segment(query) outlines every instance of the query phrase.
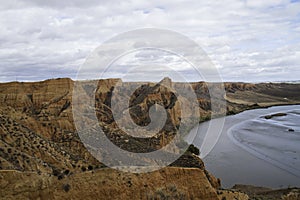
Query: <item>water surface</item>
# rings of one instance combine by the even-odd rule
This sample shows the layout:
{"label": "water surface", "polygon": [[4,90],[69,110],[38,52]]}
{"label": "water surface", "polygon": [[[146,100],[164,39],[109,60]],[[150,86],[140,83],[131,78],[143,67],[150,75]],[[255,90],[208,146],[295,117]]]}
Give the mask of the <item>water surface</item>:
{"label": "water surface", "polygon": [[[276,188],[292,186],[296,186],[300,187],[300,105],[293,106],[281,106],[264,109],[249,110],[233,116],[229,116],[225,117],[225,123],[218,141],[212,150],[207,156],[203,158],[207,169],[217,177],[221,179],[223,187],[230,187],[236,184],[249,184]],[[212,132],[217,130],[207,128],[211,122],[204,122],[192,130],[198,132],[193,143],[201,149],[204,136],[208,129]],[[271,119],[265,119],[266,115],[276,114],[277,113],[286,113],[285,116],[272,117]],[[209,132],[208,134],[214,135]]]}

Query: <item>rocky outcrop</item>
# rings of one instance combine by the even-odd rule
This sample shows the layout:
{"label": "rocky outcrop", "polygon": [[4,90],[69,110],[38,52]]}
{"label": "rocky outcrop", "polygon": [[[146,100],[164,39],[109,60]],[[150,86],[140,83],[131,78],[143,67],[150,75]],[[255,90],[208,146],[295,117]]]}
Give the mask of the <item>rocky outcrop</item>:
{"label": "rocky outcrop", "polygon": [[[86,198],[90,198],[91,192],[100,186],[107,189],[99,189],[98,195],[121,195],[116,193],[114,187],[122,190],[128,187],[128,197],[147,198],[163,198],[165,194],[171,198],[182,196],[184,198],[196,197],[210,199],[216,199],[215,190],[220,187],[220,181],[206,171],[203,162],[193,154],[185,154],[171,165],[179,169],[169,168],[165,171],[156,172],[151,175],[143,174],[140,179],[137,175],[119,175],[125,179],[129,177],[135,180],[134,185],[117,178],[119,173],[106,170],[102,171],[105,166],[93,157],[86,149],[78,136],[74,125],[71,105],[74,82],[70,79],[65,78],[28,83],[22,83],[16,82],[0,84],[0,169],[5,170],[1,174],[1,195],[18,197],[39,198],[49,197],[58,198],[77,198],[81,191],[86,191]],[[178,130],[179,125],[184,125],[184,131],[188,132],[196,123],[210,119],[211,113],[211,98],[215,98],[216,102],[227,101],[227,107],[217,107],[215,114],[227,112],[229,114],[237,113],[247,109],[280,104],[291,104],[300,103],[300,85],[294,84],[277,84],[267,83],[259,84],[237,83],[225,83],[226,96],[222,94],[222,83],[210,83],[200,82],[188,84],[184,83],[175,83],[166,77],[159,83],[126,83],[118,79],[99,80],[95,88],[87,84],[82,88],[82,92],[94,97],[97,117],[101,126],[110,140],[122,149],[134,152],[150,152],[161,148],[170,142]],[[162,128],[155,136],[148,138],[137,138],[126,134],[126,130],[119,127],[112,112],[111,101],[113,97],[118,103],[124,99],[129,99],[129,108],[125,109],[117,104],[116,109],[124,112],[128,112],[135,123],[140,126],[146,126],[151,123],[149,111],[153,106],[155,110],[160,106],[166,110],[166,122]],[[180,109],[186,109],[188,114],[193,116],[196,112],[200,112],[200,118],[194,118],[182,124],[183,114]],[[190,92],[195,93],[197,100],[196,105],[189,103],[188,96]],[[144,179],[151,179],[151,185],[144,186]],[[104,187],[107,183],[101,176],[106,177],[112,188]],[[145,188],[140,193],[134,194],[138,187]],[[88,183],[80,188],[77,181]],[[215,90],[215,96],[211,96],[210,90]],[[121,95],[113,96],[116,91]],[[152,176],[160,180],[155,182]],[[95,178],[104,181],[100,183]],[[168,178],[169,175],[177,178]],[[90,186],[96,184],[95,188]],[[177,91],[181,91],[180,96]],[[176,187],[172,186],[173,182]]]}
{"label": "rocky outcrop", "polygon": [[[159,83],[126,83],[119,79],[111,79],[99,80],[96,89],[86,84],[82,91],[95,97],[97,115],[100,124],[110,140],[123,149],[135,152],[149,152],[160,148],[168,143],[176,133],[182,120],[182,109],[187,110],[187,114],[194,115],[197,110],[200,114],[200,119],[193,119],[184,125],[186,133],[198,122],[210,119],[211,111],[211,97],[221,101],[227,99],[227,114],[233,114],[248,109],[266,106],[267,101],[269,105],[284,104],[292,104],[300,102],[299,92],[300,84],[266,83],[257,84],[241,83],[223,83],[226,91],[226,96],[211,96],[210,90],[214,90],[216,95],[222,88],[222,83],[212,83],[198,82],[189,84],[172,82],[169,78],[165,78]],[[25,139],[29,135],[44,141],[48,150],[52,144],[60,152],[66,152],[73,162],[60,166],[61,170],[73,164],[81,168],[83,164],[74,164],[82,160],[97,166],[101,166],[85,149],[76,132],[71,108],[74,83],[70,78],[48,80],[40,82],[32,82],[22,83],[16,82],[0,84],[0,113],[2,118],[1,139],[3,149],[10,148],[20,152],[27,152],[29,156],[34,157],[38,155],[42,156],[46,153],[36,152],[28,153],[25,146],[19,142],[26,143],[31,142],[33,138]],[[140,126],[147,126],[150,122],[149,109],[154,106],[159,105],[168,111],[165,126],[153,137],[145,139],[132,137],[116,124],[111,108],[112,97],[118,102],[125,98],[130,99],[128,110],[133,121]],[[5,154],[5,160],[3,155],[1,167],[3,168],[27,170],[33,168],[22,162],[23,158],[14,159]],[[192,105],[182,108],[181,102],[188,102],[184,105],[190,104],[187,97],[191,92],[196,94],[199,110],[194,109],[198,105]],[[18,160],[19,165],[7,160]],[[60,158],[55,153],[52,160]],[[123,112],[122,107],[115,107]],[[13,147],[17,142],[20,147]],[[36,149],[42,150],[39,145]],[[124,124],[129,124],[125,119]],[[23,154],[18,153],[18,158]],[[181,91],[180,95],[175,91]],[[220,114],[225,110],[219,110]],[[13,141],[11,144],[7,140]]]}

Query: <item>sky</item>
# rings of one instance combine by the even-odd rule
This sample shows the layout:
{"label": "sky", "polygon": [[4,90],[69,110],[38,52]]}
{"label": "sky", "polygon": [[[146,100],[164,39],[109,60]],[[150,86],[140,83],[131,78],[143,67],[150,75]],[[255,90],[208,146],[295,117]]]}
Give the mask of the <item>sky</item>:
{"label": "sky", "polygon": [[[151,0],[112,1],[92,0],[54,0],[50,1],[38,0],[0,0],[0,82],[16,81],[34,81],[62,77],[68,77],[76,79],[78,71],[90,54],[102,43],[119,34],[136,29],[150,27],[175,31],[192,39],[204,50],[211,61],[217,68],[223,81],[261,82],[266,81],[285,81],[300,80],[300,2],[296,0],[223,0],[210,1],[192,0]],[[111,73],[110,77],[118,77],[123,73]],[[158,71],[146,69],[150,76]],[[131,56],[133,60],[142,56]],[[145,51],[139,53],[145,55]]]}

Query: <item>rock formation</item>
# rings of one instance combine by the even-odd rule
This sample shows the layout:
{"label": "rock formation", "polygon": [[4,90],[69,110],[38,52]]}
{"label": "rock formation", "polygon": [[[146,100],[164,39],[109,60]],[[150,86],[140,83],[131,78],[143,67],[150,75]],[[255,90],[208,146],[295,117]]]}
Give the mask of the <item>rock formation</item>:
{"label": "rock formation", "polygon": [[[216,188],[220,188],[220,181],[207,172],[202,161],[193,154],[186,153],[171,165],[172,167],[148,174],[127,174],[108,169],[88,152],[81,141],[76,131],[71,107],[74,81],[66,78],[48,80],[40,82],[13,82],[0,84],[0,167],[1,171],[0,190],[1,198],[41,198],[52,197],[57,199],[62,198],[77,198],[84,191],[88,200],[94,194],[101,195],[121,195],[115,191],[122,190],[128,192],[122,196],[113,196],[120,198],[145,198],[154,199],[159,197],[163,199],[163,195],[186,198],[217,199]],[[200,82],[187,84],[174,82],[167,78],[158,83],[126,83],[118,79],[99,80],[95,89],[87,84],[81,90],[95,99],[96,114],[100,125],[109,139],[122,149],[134,152],[149,152],[159,149],[171,141],[181,125],[185,127],[185,132],[187,132],[200,121],[208,120],[211,116],[211,95],[208,90],[221,91],[222,84]],[[240,112],[246,109],[283,104],[294,104],[300,102],[300,85],[294,84],[283,84],[263,83],[259,84],[239,83],[224,83],[226,95],[219,95],[212,97],[219,101],[227,101],[225,109],[220,106],[215,114],[222,113],[232,114]],[[137,138],[127,135],[125,131],[119,127],[114,118],[111,107],[112,98],[120,102],[124,97],[129,99],[129,107],[122,111],[128,111],[133,121],[140,126],[146,126],[151,122],[149,114],[150,107],[160,106],[166,109],[166,122],[162,129],[155,136],[148,138]],[[197,105],[191,104],[183,108],[181,103],[190,101],[186,96],[190,92],[196,93]],[[181,109],[186,109],[191,116],[196,116],[196,112],[200,112],[200,118],[193,118],[182,123],[184,117]],[[118,89],[117,85],[121,85],[123,89],[118,91],[118,95],[114,96],[114,89]],[[179,95],[174,88],[181,91],[183,95]]]}

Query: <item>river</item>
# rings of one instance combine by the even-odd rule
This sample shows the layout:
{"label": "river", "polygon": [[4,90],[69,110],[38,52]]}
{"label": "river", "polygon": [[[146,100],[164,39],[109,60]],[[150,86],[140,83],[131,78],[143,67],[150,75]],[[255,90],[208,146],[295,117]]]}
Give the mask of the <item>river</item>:
{"label": "river", "polygon": [[[212,128],[208,129],[211,123],[217,124],[225,120],[220,136],[216,144],[209,153],[202,158],[208,170],[217,177],[221,179],[222,186],[226,188],[232,187],[235,184],[246,184],[276,188],[295,186],[300,187],[300,105],[292,106],[277,106],[264,109],[258,109],[246,111],[235,115],[219,119],[215,119],[200,124],[191,131],[198,132],[194,141],[190,141],[201,150],[203,147],[203,139],[205,134],[213,135],[217,131]],[[277,113],[284,113],[287,115],[277,116],[267,120],[265,116]]]}

